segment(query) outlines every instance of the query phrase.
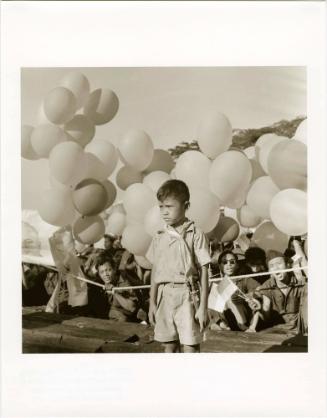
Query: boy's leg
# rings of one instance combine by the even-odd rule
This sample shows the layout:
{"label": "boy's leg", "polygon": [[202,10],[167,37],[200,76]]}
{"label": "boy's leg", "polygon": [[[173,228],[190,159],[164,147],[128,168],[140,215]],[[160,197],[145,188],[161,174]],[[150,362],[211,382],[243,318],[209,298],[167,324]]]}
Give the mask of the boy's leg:
{"label": "boy's leg", "polygon": [[183,349],[184,353],[199,353],[200,351],[200,344],[195,344],[197,345],[183,345]]}
{"label": "boy's leg", "polygon": [[177,353],[181,351],[180,349],[180,345],[179,341],[173,341],[169,342],[163,343],[164,351],[166,353]]}

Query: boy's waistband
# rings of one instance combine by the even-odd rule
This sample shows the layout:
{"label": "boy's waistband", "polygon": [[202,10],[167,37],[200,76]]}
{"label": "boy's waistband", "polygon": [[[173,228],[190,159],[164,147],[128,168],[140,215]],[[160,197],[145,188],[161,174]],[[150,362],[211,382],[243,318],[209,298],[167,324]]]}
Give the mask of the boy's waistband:
{"label": "boy's waistband", "polygon": [[188,285],[185,281],[184,283],[178,282],[165,282],[161,283],[161,285],[174,288],[183,288],[188,287]]}

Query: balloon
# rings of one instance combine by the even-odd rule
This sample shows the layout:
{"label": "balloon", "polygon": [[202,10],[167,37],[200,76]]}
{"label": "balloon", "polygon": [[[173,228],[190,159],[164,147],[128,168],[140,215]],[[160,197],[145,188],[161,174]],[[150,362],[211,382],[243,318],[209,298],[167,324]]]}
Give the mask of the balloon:
{"label": "balloon", "polygon": [[127,225],[123,232],[122,237],[122,246],[130,252],[135,255],[139,255],[144,256],[148,249],[152,239],[150,235],[147,234],[145,230],[143,225],[139,224],[131,224]]}
{"label": "balloon", "polygon": [[67,122],[72,119],[75,113],[76,109],[76,99],[71,91],[63,87],[57,87],[50,91],[46,96],[44,100],[44,111],[45,115],[52,123],[57,124],[63,124]]}
{"label": "balloon", "polygon": [[272,221],[279,230],[284,233],[291,236],[302,235],[307,232],[307,194],[301,190],[293,189],[287,189],[282,191],[281,191],[275,195],[271,202],[270,209],[270,213]]}
{"label": "balloon", "polygon": [[114,213],[121,213],[126,215],[126,211],[124,207],[123,203],[118,203],[116,204],[110,208],[108,212],[111,214]]}
{"label": "balloon", "polygon": [[59,127],[55,125],[49,124],[43,124],[35,127],[31,135],[31,143],[34,150],[40,158],[48,158],[51,151],[56,145],[62,142],[67,141],[67,136],[63,130]]}
{"label": "balloon", "polygon": [[248,160],[250,161],[252,168],[252,175],[251,182],[252,182],[258,178],[264,176],[266,176],[266,173],[262,168],[260,164],[257,160],[253,159]]}
{"label": "balloon", "polygon": [[117,96],[112,90],[108,89],[97,89],[92,92],[89,96],[84,106],[84,113],[94,124],[99,125],[105,124],[112,120],[116,114],[118,110],[119,106],[119,101]]}
{"label": "balloon", "polygon": [[248,228],[256,227],[262,221],[261,217],[257,216],[253,210],[247,205],[243,205],[240,209],[237,210],[237,218],[241,226]]}
{"label": "balloon", "polygon": [[300,142],[293,140],[286,140],[274,146],[269,155],[268,162],[268,171],[273,181],[281,190],[283,189],[294,188],[306,191],[307,185],[307,146]]}
{"label": "balloon", "polygon": [[106,175],[105,177],[109,177],[115,169],[118,161],[118,154],[115,146],[108,141],[99,139],[87,145],[85,151],[94,155],[104,166],[105,171]]}
{"label": "balloon", "polygon": [[50,184],[52,189],[54,189],[58,190],[62,192],[71,192],[72,190],[72,188],[68,185],[66,185],[62,183],[57,180],[52,176],[50,176],[49,179]]}
{"label": "balloon", "polygon": [[146,185],[156,193],[163,183],[170,179],[170,175],[165,172],[161,171],[153,171],[145,176],[142,183]]}
{"label": "balloon", "polygon": [[85,152],[84,157],[84,168],[81,180],[84,179],[88,178],[92,178],[97,180],[101,182],[105,180],[108,176],[107,175],[107,171],[105,165],[100,161],[98,157],[93,154],[89,152]]}
{"label": "balloon", "polygon": [[122,166],[117,173],[116,177],[116,181],[117,185],[120,189],[125,190],[131,185],[135,183],[141,183],[143,178],[143,177],[142,173],[129,166]]}
{"label": "balloon", "polygon": [[85,168],[85,156],[83,150],[84,149],[74,142],[69,141],[58,144],[54,147],[51,152],[49,158],[49,163],[51,175],[57,180],[62,183],[67,185],[74,184],[75,181],[80,179],[81,175]]}
{"label": "balloon", "polygon": [[35,120],[35,124],[37,125],[46,124],[50,124],[52,123],[47,117],[45,114],[44,109],[44,101],[42,101],[38,108]]}
{"label": "balloon", "polygon": [[218,198],[211,192],[207,190],[198,188],[190,188],[190,207],[188,211],[188,217],[195,222],[196,226],[197,226],[205,233],[209,232],[214,229],[219,219],[220,213],[220,204]]}
{"label": "balloon", "polygon": [[21,131],[21,156],[25,159],[32,160],[36,160],[40,158],[33,148],[31,142],[31,135],[33,131],[34,127],[27,125],[23,125]]}
{"label": "balloon", "polygon": [[137,254],[134,258],[138,265],[144,269],[149,270],[153,269],[152,268],[152,264],[150,262],[146,257],[142,256],[137,256]]}
{"label": "balloon", "polygon": [[81,182],[77,184],[72,194],[73,202],[76,209],[81,215],[86,216],[90,216],[97,215],[105,209],[107,202],[108,198],[106,190],[102,183],[96,180],[92,179],[86,179]]}
{"label": "balloon", "polygon": [[53,189],[45,191],[41,197],[40,201],[38,205],[38,211],[42,219],[46,222],[52,225],[60,226],[64,226],[72,223],[75,217],[75,211],[72,200],[70,192],[67,192]]}
{"label": "balloon", "polygon": [[161,149],[154,149],[154,151],[151,163],[146,167],[145,173],[147,174],[154,171],[163,171],[169,174],[171,172],[175,165],[174,161],[172,157],[169,152]]}
{"label": "balloon", "polygon": [[278,136],[275,134],[269,133],[271,134],[265,134],[260,137],[256,143],[255,147],[256,157],[257,160],[260,164],[265,173],[268,174],[268,160],[270,152],[275,145],[283,141],[288,140],[288,138],[283,136]]}
{"label": "balloon", "polygon": [[233,209],[233,210],[241,208],[244,204],[246,200],[247,194],[250,187],[250,184],[239,193],[236,197],[228,202],[228,206],[225,207],[225,214],[227,217],[226,213],[226,209]]}
{"label": "balloon", "polygon": [[117,191],[115,185],[109,180],[104,180],[102,183],[106,190],[107,194],[107,202],[105,208],[106,209],[110,207],[112,205],[115,200],[117,195]]}
{"label": "balloon", "polygon": [[59,84],[60,86],[65,87],[71,91],[74,95],[76,100],[76,108],[78,109],[82,107],[86,101],[89,95],[90,91],[90,85],[88,80],[85,75],[77,71],[73,71],[66,74],[61,80]]}
{"label": "balloon", "polygon": [[158,205],[154,206],[148,210],[145,216],[144,223],[145,230],[149,235],[153,237],[158,231],[163,229],[165,226],[165,224],[162,218],[160,213],[160,209]]}
{"label": "balloon", "polygon": [[126,215],[118,212],[114,213],[112,213],[109,217],[107,221],[106,232],[108,234],[118,235],[118,236],[122,235],[122,233],[127,223],[126,220]]}
{"label": "balloon", "polygon": [[137,183],[128,187],[125,192],[123,196],[123,204],[128,216],[136,221],[143,222],[145,216],[147,211],[157,203],[157,201],[153,192],[149,187],[143,184]]}
{"label": "balloon", "polygon": [[246,200],[247,205],[249,206],[256,215],[264,219],[270,219],[270,204],[272,199],[279,191],[278,187],[274,183],[269,176],[263,176],[254,181],[249,190]]}
{"label": "balloon", "polygon": [[22,222],[22,250],[25,252],[38,252],[40,251],[41,243],[39,239],[38,233],[36,229],[33,226],[26,222]]}
{"label": "balloon", "polygon": [[83,217],[79,218],[74,222],[73,227],[73,232],[75,239],[84,244],[93,244],[98,241],[102,238],[105,232],[105,226],[103,221],[100,216],[91,216],[89,217]]}
{"label": "balloon", "polygon": [[306,145],[307,145],[307,119],[304,119],[299,125],[294,135],[293,139],[297,140],[301,142]]}
{"label": "balloon", "polygon": [[217,224],[213,230],[207,234],[208,237],[217,239],[218,241],[222,243],[234,241],[238,236],[240,231],[240,228],[238,222],[234,219],[229,217],[223,216],[221,216]]}
{"label": "balloon", "polygon": [[122,159],[125,164],[130,166],[139,171],[145,170],[151,162],[154,154],[153,145],[152,141],[148,134],[143,131],[139,130],[130,130],[121,140],[118,148],[121,155]]}
{"label": "balloon", "polygon": [[[218,156],[212,163],[209,175],[209,181],[211,190],[225,206],[229,206],[229,203],[232,202],[245,191],[249,184],[252,176],[252,171],[251,164],[248,159],[243,153],[236,151],[227,151]],[[197,174],[197,169],[193,171]]]}
{"label": "balloon", "polygon": [[198,151],[187,151],[180,155],[177,161],[175,169],[176,178],[181,180],[185,182],[189,187],[202,187],[208,189],[209,180],[209,173],[211,165],[211,161],[205,155]]}
{"label": "balloon", "polygon": [[237,220],[237,210],[233,208],[224,207],[223,210],[223,215],[226,217],[233,218],[231,219]]}
{"label": "balloon", "polygon": [[250,158],[250,160],[255,158],[255,146],[252,146],[245,148],[243,151],[248,158],[249,160]]}
{"label": "balloon", "polygon": [[268,221],[259,225],[255,231],[252,238],[252,242],[254,245],[259,247],[266,251],[271,250],[279,251],[283,253],[288,245],[288,236],[281,232],[276,228],[272,222]]}
{"label": "balloon", "polygon": [[64,125],[64,129],[68,136],[68,139],[74,141],[83,147],[85,147],[93,138],[95,134],[95,127],[93,123],[87,118],[83,115],[75,115],[71,120]]}
{"label": "balloon", "polygon": [[304,252],[307,258],[308,258],[308,239],[307,237],[304,243]]}
{"label": "balloon", "polygon": [[223,114],[216,111],[205,116],[200,123],[197,130],[197,136],[199,147],[204,154],[209,158],[214,159],[223,152],[227,151],[232,143],[232,127],[227,117]]}

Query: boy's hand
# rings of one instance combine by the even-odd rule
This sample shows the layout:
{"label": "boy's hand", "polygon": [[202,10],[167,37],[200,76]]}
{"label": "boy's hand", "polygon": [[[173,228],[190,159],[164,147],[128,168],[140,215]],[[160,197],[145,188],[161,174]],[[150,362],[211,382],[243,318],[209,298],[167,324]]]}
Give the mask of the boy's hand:
{"label": "boy's hand", "polygon": [[257,311],[261,309],[261,303],[256,299],[252,297],[251,298],[247,297],[246,300],[246,301],[251,309],[253,311]]}
{"label": "boy's hand", "polygon": [[112,293],[112,291],[113,287],[114,287],[112,283],[105,283],[105,291],[108,293]]}
{"label": "boy's hand", "polygon": [[150,304],[148,316],[149,321],[152,326],[155,326],[155,317],[157,310],[157,308],[155,304],[151,303]]}
{"label": "boy's hand", "polygon": [[207,310],[205,309],[200,305],[198,309],[195,314],[195,319],[198,320],[200,327],[200,331],[202,332],[208,323],[208,319]]}

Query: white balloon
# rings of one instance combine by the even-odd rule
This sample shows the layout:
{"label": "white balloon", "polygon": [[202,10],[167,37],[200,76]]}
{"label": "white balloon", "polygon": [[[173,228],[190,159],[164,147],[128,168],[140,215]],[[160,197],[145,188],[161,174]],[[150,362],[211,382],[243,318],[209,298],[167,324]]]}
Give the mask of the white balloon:
{"label": "white balloon", "polygon": [[293,138],[301,142],[306,145],[307,145],[307,119],[305,119],[305,120],[301,122],[296,131]]}
{"label": "white balloon", "polygon": [[116,212],[117,213],[112,213],[109,217],[107,221],[106,228],[106,233],[120,236],[122,233],[127,224],[126,219],[126,215]]}
{"label": "white balloon", "polygon": [[104,140],[97,139],[86,146],[85,151],[92,154],[97,157],[98,160],[103,164],[105,172],[105,177],[109,177],[115,169],[118,161],[118,154],[116,149],[114,145],[108,141]]}
{"label": "white balloon", "polygon": [[145,216],[148,210],[155,205],[157,201],[153,192],[149,187],[143,184],[137,183],[128,187],[125,192],[123,196],[123,204],[129,218],[131,218],[139,222],[143,222]]}
{"label": "white balloon", "polygon": [[260,137],[256,143],[255,147],[256,157],[257,160],[260,164],[263,170],[268,174],[268,160],[270,152],[274,146],[283,141],[288,140],[288,138],[283,136],[278,136],[275,134],[265,134]]}
{"label": "white balloon", "polygon": [[232,127],[229,120],[224,114],[215,111],[206,115],[201,121],[198,127],[197,132],[197,137],[199,146],[202,152],[209,158],[214,159],[223,152],[227,151],[232,143]]}
{"label": "white balloon", "polygon": [[155,205],[147,211],[146,216],[145,214],[144,224],[146,232],[151,236],[154,236],[158,231],[163,229],[165,227],[165,223],[162,218],[160,213],[160,209],[158,205]]}
{"label": "white balloon", "polygon": [[270,214],[273,224],[282,232],[288,235],[293,236],[302,235],[307,233],[307,193],[301,190],[293,189],[285,189],[276,194],[273,198],[270,205]]}
{"label": "white balloon", "polygon": [[205,233],[210,232],[217,224],[219,219],[220,213],[220,203],[217,197],[211,192],[205,189],[197,188],[190,188],[190,207],[187,214],[189,218],[193,220],[198,227]]}
{"label": "white balloon", "polygon": [[177,161],[176,166],[174,170],[177,179],[184,181],[189,187],[200,187],[208,189],[209,187],[209,173],[211,165],[210,159],[200,152],[191,150],[192,151],[187,151],[180,155]]}
{"label": "white balloon", "polygon": [[31,142],[31,136],[34,128],[31,126],[27,125],[23,125],[22,127],[21,134],[21,156],[25,159],[32,160],[36,160],[40,158],[33,148]]}
{"label": "white balloon", "polygon": [[119,146],[119,151],[122,158],[123,163],[132,167],[138,171],[142,171],[146,169],[150,164],[152,160],[154,154],[154,150],[152,141],[149,135],[145,132],[141,130],[131,130],[125,134],[121,140]]}
{"label": "white balloon", "polygon": [[65,87],[71,91],[74,95],[76,100],[77,108],[78,109],[82,107],[88,99],[90,92],[90,85],[88,80],[85,75],[77,71],[73,71],[66,74],[61,80],[59,84],[60,86]]}
{"label": "white balloon", "polygon": [[163,183],[170,179],[170,175],[165,172],[161,171],[153,171],[144,177],[143,182],[143,184],[147,185],[149,187],[156,193]]}

